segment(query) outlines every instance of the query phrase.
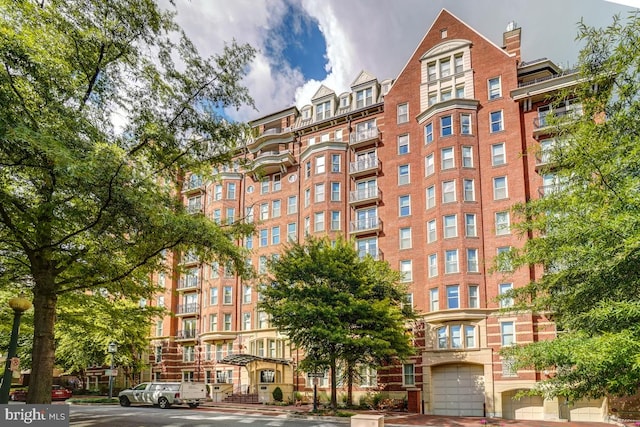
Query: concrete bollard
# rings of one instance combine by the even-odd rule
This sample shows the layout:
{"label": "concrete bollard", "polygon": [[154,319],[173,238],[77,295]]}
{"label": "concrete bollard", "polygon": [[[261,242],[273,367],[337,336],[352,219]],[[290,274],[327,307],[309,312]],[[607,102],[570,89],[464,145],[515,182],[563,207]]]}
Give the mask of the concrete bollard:
{"label": "concrete bollard", "polygon": [[384,427],[384,415],[357,414],[351,417],[351,427]]}

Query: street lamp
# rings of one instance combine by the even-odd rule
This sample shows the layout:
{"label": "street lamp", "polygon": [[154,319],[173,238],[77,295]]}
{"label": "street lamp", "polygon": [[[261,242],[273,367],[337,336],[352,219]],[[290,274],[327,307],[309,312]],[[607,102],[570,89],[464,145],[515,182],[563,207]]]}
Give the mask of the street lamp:
{"label": "street lamp", "polygon": [[114,356],[117,351],[117,343],[112,341],[108,346],[108,353],[110,353],[111,357],[111,362],[109,380],[109,399],[111,399],[113,395],[113,380],[114,360]]}
{"label": "street lamp", "polygon": [[10,338],[10,342],[7,354],[1,389],[0,390],[0,404],[7,404],[9,399],[9,394],[12,376],[12,359],[16,357],[17,351],[17,344],[19,332],[19,327],[21,315],[32,307],[32,303],[21,295],[18,297],[11,298],[8,302],[10,308],[14,311],[13,326]]}

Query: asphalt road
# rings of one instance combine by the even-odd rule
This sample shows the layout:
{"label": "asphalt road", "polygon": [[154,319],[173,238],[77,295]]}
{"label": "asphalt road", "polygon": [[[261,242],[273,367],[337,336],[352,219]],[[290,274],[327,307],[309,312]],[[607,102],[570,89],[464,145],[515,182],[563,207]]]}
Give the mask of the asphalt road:
{"label": "asphalt road", "polygon": [[156,407],[146,406],[134,406],[127,408],[116,406],[88,406],[70,405],[70,427],[188,427],[199,427],[212,426],[225,427],[244,426],[267,427],[343,427],[349,423],[347,418],[344,423],[327,422],[322,420],[308,420],[300,418],[292,418],[285,415],[270,415],[245,413],[241,411],[232,413],[226,413],[205,409],[192,409],[177,407],[164,410]]}

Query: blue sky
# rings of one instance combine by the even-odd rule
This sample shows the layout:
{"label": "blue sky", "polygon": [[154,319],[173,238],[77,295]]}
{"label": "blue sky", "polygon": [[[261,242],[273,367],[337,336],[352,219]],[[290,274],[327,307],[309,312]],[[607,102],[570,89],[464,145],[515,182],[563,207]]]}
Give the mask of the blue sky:
{"label": "blue sky", "polygon": [[[177,20],[205,57],[220,51],[224,42],[234,39],[248,43],[258,49],[258,54],[252,63],[245,83],[255,100],[257,111],[249,108],[226,112],[229,117],[240,120],[250,120],[293,105],[300,107],[309,103],[312,96],[322,84],[340,93],[349,90],[349,86],[363,69],[382,80],[396,78],[440,11],[445,8],[496,44],[501,46],[503,33],[509,21],[516,21],[522,29],[522,56],[525,61],[546,57],[567,68],[575,64],[580,46],[575,40],[578,22],[582,19],[588,26],[601,27],[610,24],[615,14],[625,15],[639,6],[640,0],[398,0],[176,0]],[[167,0],[159,0],[171,9]]]}

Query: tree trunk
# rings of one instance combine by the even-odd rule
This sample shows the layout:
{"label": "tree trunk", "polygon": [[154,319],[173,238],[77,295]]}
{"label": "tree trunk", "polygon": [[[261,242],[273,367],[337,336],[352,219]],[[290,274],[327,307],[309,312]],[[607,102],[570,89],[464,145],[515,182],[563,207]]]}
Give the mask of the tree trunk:
{"label": "tree trunk", "polygon": [[349,361],[347,365],[347,383],[348,381],[347,387],[348,385],[347,394],[347,406],[349,407],[353,406],[353,389],[354,375],[355,371],[353,362]]}
{"label": "tree trunk", "polygon": [[330,402],[331,409],[336,410],[337,408],[337,378],[336,359],[332,357],[330,364],[331,388],[331,404]]}
{"label": "tree trunk", "polygon": [[[32,365],[29,389],[27,399],[27,403],[32,404],[51,404],[51,397],[52,377],[54,365],[55,353],[54,328],[57,299],[55,292],[43,290],[43,286],[39,286],[37,282],[34,291],[34,298],[33,302],[34,310],[34,331],[32,357]],[[53,288],[44,286],[44,288]]]}

